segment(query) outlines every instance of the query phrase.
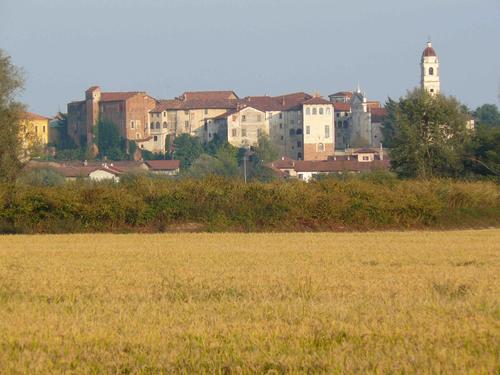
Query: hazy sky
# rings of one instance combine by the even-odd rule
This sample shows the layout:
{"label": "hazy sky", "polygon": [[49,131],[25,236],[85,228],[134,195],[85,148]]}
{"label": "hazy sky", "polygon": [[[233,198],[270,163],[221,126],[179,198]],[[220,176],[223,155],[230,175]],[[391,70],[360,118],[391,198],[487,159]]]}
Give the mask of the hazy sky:
{"label": "hazy sky", "polygon": [[157,98],[174,97],[187,90],[233,89],[241,96],[266,94],[275,95],[294,91],[319,92],[325,96],[337,91],[354,89],[359,83],[370,99],[385,101],[387,96],[398,97],[419,84],[420,74],[419,61],[427,39],[431,37],[441,63],[441,86],[444,93],[453,95],[473,108],[483,103],[496,103],[500,80],[500,0],[360,0],[356,1],[308,0],[0,0],[0,47],[10,54],[15,64],[23,67],[27,76],[26,88],[22,97],[31,110],[46,115],[52,115],[59,109],[65,111],[67,102],[82,99],[86,88],[97,83],[105,91],[129,91],[144,90]]}

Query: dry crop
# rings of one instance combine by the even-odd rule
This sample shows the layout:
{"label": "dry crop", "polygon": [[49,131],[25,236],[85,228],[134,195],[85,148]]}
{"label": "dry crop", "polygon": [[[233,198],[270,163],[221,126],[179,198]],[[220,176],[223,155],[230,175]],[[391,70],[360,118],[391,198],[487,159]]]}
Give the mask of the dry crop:
{"label": "dry crop", "polygon": [[225,234],[129,234],[0,236],[0,373],[288,373],[498,373],[500,342],[500,229],[474,231],[424,232]]}

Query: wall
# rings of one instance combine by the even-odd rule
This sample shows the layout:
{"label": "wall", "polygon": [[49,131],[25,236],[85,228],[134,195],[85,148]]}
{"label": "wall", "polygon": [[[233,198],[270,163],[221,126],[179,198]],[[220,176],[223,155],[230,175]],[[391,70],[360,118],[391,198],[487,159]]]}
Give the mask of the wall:
{"label": "wall", "polygon": [[[327,160],[328,156],[334,154],[334,134],[335,130],[333,126],[333,107],[331,104],[317,105],[309,105],[303,104],[303,136],[304,160]],[[324,128],[328,126],[328,135]],[[321,109],[323,110],[323,114],[319,114]],[[315,109],[317,114],[313,114]]]}

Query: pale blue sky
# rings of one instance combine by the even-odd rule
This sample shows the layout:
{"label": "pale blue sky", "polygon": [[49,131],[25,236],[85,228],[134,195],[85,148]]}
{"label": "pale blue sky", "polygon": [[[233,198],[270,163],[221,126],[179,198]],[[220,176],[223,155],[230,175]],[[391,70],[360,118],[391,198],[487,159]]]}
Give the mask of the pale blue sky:
{"label": "pale blue sky", "polygon": [[419,60],[429,34],[440,59],[442,92],[453,95],[472,108],[483,103],[496,103],[500,79],[500,0],[369,0],[347,1],[321,0],[7,0],[0,0],[0,46],[11,55],[15,64],[24,67],[27,75],[26,89],[21,96],[31,110],[46,115],[53,115],[59,108],[65,112],[67,102],[83,98],[85,88],[98,83],[105,91],[126,91],[145,90],[157,98],[173,97],[187,90],[234,89],[240,96],[266,94],[275,95],[295,91],[320,92],[325,95],[342,90],[355,89],[358,80],[370,99],[385,101],[387,96],[398,97],[419,84]]}

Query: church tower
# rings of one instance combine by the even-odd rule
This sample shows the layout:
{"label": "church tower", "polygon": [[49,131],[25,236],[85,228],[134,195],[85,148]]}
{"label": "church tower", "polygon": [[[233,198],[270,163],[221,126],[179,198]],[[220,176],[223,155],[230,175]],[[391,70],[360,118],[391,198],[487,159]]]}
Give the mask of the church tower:
{"label": "church tower", "polygon": [[421,87],[426,90],[433,95],[439,94],[440,90],[439,65],[439,61],[435,51],[432,46],[432,44],[429,40],[426,47],[423,52],[421,62]]}

